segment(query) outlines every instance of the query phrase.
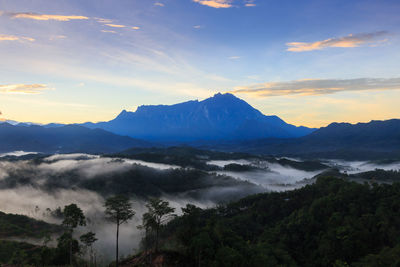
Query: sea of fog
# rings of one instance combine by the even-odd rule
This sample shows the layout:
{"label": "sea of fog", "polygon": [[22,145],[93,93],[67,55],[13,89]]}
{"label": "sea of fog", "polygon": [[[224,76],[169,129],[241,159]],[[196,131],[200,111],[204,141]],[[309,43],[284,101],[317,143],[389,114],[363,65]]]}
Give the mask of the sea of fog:
{"label": "sea of fog", "polygon": [[[98,239],[94,247],[103,258],[104,262],[112,260],[115,237],[115,226],[104,219],[104,196],[97,192],[81,188],[61,188],[49,189],[41,186],[55,177],[61,178],[68,173],[73,173],[81,179],[92,179],[98,175],[121,174],[133,168],[144,166],[156,170],[180,169],[179,166],[128,159],[102,157],[98,155],[80,154],[56,154],[44,158],[38,163],[33,164],[32,160],[10,160],[5,156],[12,156],[16,157],[34,153],[19,151],[0,155],[0,211],[25,215],[52,223],[60,223],[60,221],[49,214],[48,209],[52,210],[75,202],[82,209],[89,220],[88,227],[78,229],[77,235],[89,231],[95,231]],[[229,176],[241,181],[246,181],[256,186],[260,192],[289,190],[301,187],[310,182],[310,179],[325,170],[311,171],[300,170],[275,163],[246,160],[227,160],[209,161],[208,164],[221,167],[217,174]],[[210,187],[198,193],[203,195],[200,199],[188,198],[185,191],[175,195],[164,194],[162,198],[170,202],[176,209],[177,214],[181,213],[181,208],[190,203],[202,208],[211,207],[217,204],[214,200],[216,195],[222,195],[247,190],[247,187]],[[141,222],[142,215],[145,211],[145,200],[135,198],[131,200],[137,215],[133,220],[122,226],[120,240],[121,255],[133,254],[138,247],[143,233],[136,228]],[[374,164],[370,162],[349,162],[338,160],[323,161],[328,165],[350,173],[362,172],[376,169],[395,170],[400,170],[400,162],[387,164]],[[13,175],[18,175],[18,173],[30,173],[35,175],[35,181],[29,185],[2,183]],[[224,171],[223,167],[232,163],[262,167],[251,171],[242,172]],[[31,242],[39,242],[37,239]],[[248,194],[254,193],[250,190]]]}

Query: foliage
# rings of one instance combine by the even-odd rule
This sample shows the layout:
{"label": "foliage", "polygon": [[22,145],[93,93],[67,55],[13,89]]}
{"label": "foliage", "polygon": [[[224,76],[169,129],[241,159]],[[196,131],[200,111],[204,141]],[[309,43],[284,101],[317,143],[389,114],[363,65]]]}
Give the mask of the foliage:
{"label": "foliage", "polygon": [[75,204],[71,204],[69,205],[64,207],[63,214],[64,218],[62,224],[67,227],[71,229],[75,228],[78,226],[85,226],[86,224],[86,220],[82,210]]}
{"label": "foliage", "polygon": [[151,198],[146,205],[148,212],[143,214],[143,225],[140,227],[145,229],[147,235],[152,231],[155,235],[155,248],[156,252],[158,251],[159,239],[159,232],[162,225],[164,224],[174,216],[172,213],[176,210],[169,206],[169,202],[156,198]]}
{"label": "foliage", "polygon": [[28,217],[23,215],[9,214],[4,213],[0,211],[0,238],[11,237],[21,237],[38,238],[42,238],[51,233],[57,233],[62,231],[62,227],[37,220]]}
{"label": "foliage", "polygon": [[400,190],[400,183],[391,185],[383,184],[379,185],[360,184],[335,178],[319,177],[315,183],[293,191],[252,195],[237,202],[211,209],[202,210],[191,205],[183,209],[183,215],[169,222],[160,235],[165,240],[179,240],[186,259],[190,259],[186,265],[207,266],[396,266],[400,260]]}
{"label": "foliage", "polygon": [[129,203],[129,198],[123,195],[116,195],[118,196],[111,197],[106,200],[105,206],[106,208],[105,213],[108,219],[118,225],[120,225],[126,222],[132,218],[135,214],[135,213],[130,202]]}
{"label": "foliage", "polygon": [[94,241],[95,243],[98,239],[95,237],[95,233],[91,232],[89,232],[80,236],[80,240],[86,247],[90,249],[89,253],[90,259],[90,266],[94,265],[93,264],[93,260],[94,256],[93,247]]}

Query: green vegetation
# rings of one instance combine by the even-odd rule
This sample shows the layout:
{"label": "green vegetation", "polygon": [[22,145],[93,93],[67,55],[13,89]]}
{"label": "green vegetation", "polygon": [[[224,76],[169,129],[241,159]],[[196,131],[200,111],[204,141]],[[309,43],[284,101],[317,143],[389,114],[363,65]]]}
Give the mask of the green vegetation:
{"label": "green vegetation", "polygon": [[237,172],[245,172],[261,170],[264,171],[268,171],[265,169],[257,168],[257,167],[250,165],[240,164],[233,163],[225,165],[223,169],[226,171]]}
{"label": "green vegetation", "polygon": [[86,226],[86,219],[84,215],[82,210],[75,204],[71,204],[64,207],[63,214],[64,219],[63,220],[62,225],[65,227],[66,231],[58,240],[59,241],[58,245],[65,247],[69,246],[69,264],[71,265],[73,264],[74,254],[79,252],[80,250],[78,243],[78,241],[73,239],[73,232],[76,227],[81,226]]}
{"label": "green vegetation", "polygon": [[271,163],[276,163],[301,170],[310,171],[321,170],[329,167],[318,161],[296,161],[285,158],[278,159],[270,156],[235,152],[224,152],[198,149],[187,146],[181,146],[179,147],[157,148],[134,148],[120,153],[109,155],[108,156],[134,159],[146,161],[175,165],[183,167],[192,167],[200,170],[211,171],[220,170],[218,166],[207,164],[208,161],[213,160],[236,160],[243,159],[260,161],[267,161]]}
{"label": "green vegetation", "polygon": [[0,211],[0,238],[14,237],[25,238],[34,238],[39,239],[43,238],[48,235],[54,233],[61,232],[63,228],[57,225],[47,223],[24,216],[25,215],[7,214]]}
{"label": "green vegetation", "polygon": [[163,248],[181,255],[181,265],[192,266],[361,266],[398,266],[400,259],[400,184],[396,183],[392,185],[362,184],[329,177],[319,177],[315,184],[306,186],[297,190],[280,193],[271,193],[254,195],[233,203],[212,209],[202,210],[189,204],[183,211],[183,216],[178,217],[162,228]]}
{"label": "green vegetation", "polygon": [[370,171],[351,175],[348,177],[356,178],[360,178],[369,180],[373,181],[392,182],[399,182],[400,180],[400,171],[396,170],[389,170],[375,169],[374,171]]}
{"label": "green vegetation", "polygon": [[90,259],[89,266],[94,266],[94,256],[93,245],[98,239],[96,238],[96,234],[90,231],[90,232],[87,233],[80,236],[80,241],[85,245],[86,249],[89,249],[89,253]]}
{"label": "green vegetation", "polygon": [[162,226],[169,220],[174,217],[173,213],[176,209],[169,206],[169,202],[156,198],[152,198],[146,205],[148,211],[143,214],[143,224],[139,228],[145,229],[146,235],[145,239],[147,244],[150,235],[154,235],[155,240],[154,241],[155,251],[158,252],[159,242],[159,234]]}

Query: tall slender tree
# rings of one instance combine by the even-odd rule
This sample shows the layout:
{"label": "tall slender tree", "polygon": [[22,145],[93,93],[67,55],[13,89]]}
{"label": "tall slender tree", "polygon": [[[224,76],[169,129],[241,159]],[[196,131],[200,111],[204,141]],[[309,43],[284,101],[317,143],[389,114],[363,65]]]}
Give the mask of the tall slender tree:
{"label": "tall slender tree", "polygon": [[72,238],[73,231],[76,227],[81,226],[85,226],[86,224],[86,220],[82,210],[75,204],[71,204],[66,206],[65,205],[63,212],[63,220],[62,225],[67,228],[68,233],[70,238],[69,245],[70,249],[70,257],[69,262],[72,266],[73,252],[72,246],[73,242],[73,236]]}
{"label": "tall slender tree", "polygon": [[93,266],[93,243],[97,241],[98,240],[95,236],[95,233],[91,232],[89,232],[80,236],[80,240],[86,247],[90,249],[90,266]]}
{"label": "tall slender tree", "polygon": [[135,211],[133,209],[128,197],[121,195],[117,195],[107,199],[105,203],[105,209],[106,207],[105,213],[107,218],[111,221],[115,223],[117,227],[116,232],[116,267],[118,267],[119,260],[118,256],[119,250],[118,246],[119,242],[119,228],[121,224],[125,223],[129,220],[135,215]]}
{"label": "tall slender tree", "polygon": [[159,234],[161,226],[169,220],[174,216],[173,211],[174,213],[175,209],[169,206],[169,202],[156,198],[151,198],[146,205],[148,212],[143,215],[143,223],[142,228],[146,229],[146,235],[150,228],[155,234],[155,251],[158,252],[159,242]]}

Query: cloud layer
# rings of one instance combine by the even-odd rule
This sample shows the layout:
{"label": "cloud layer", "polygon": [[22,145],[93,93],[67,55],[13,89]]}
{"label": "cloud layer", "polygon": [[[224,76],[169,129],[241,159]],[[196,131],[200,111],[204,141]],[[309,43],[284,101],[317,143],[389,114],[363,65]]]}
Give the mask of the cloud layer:
{"label": "cloud layer", "polygon": [[360,78],[358,79],[308,79],[285,82],[271,82],[240,87],[235,88],[231,93],[238,93],[249,94],[260,97],[291,95],[317,95],[330,94],[338,92],[349,91],[378,90],[391,90],[400,89],[400,78]]}
{"label": "cloud layer", "polygon": [[[234,0],[193,0],[193,2],[199,3],[199,4],[215,8],[230,8],[236,6],[237,8],[237,5],[233,5]],[[254,7],[257,5],[253,2],[256,0],[244,0],[242,4],[246,7]]]}
{"label": "cloud layer", "polygon": [[10,84],[8,85],[0,85],[0,93],[9,94],[39,94],[43,92],[45,90],[50,90],[50,89],[47,85],[43,84]]}
{"label": "cloud layer", "polygon": [[193,1],[202,5],[203,5],[215,8],[228,8],[232,7],[232,1],[230,0],[193,0]]}
{"label": "cloud layer", "polygon": [[27,13],[10,13],[9,15],[13,18],[18,18],[29,19],[45,21],[52,20],[61,21],[80,20],[88,20],[89,18],[85,16],[69,15],[55,15],[47,14]]}
{"label": "cloud layer", "polygon": [[0,34],[0,42],[3,41],[28,41],[32,42],[36,40],[35,39],[30,37],[21,36],[9,35],[4,34]]}
{"label": "cloud layer", "polygon": [[375,43],[386,41],[386,39],[380,40],[376,40],[389,34],[385,31],[378,31],[380,32],[369,33],[355,34],[351,34],[345,37],[331,38],[325,40],[313,42],[290,42],[286,44],[288,46],[287,51],[296,52],[303,52],[308,51],[321,50],[326,48],[333,47],[349,48],[358,47],[365,44],[377,44]]}

